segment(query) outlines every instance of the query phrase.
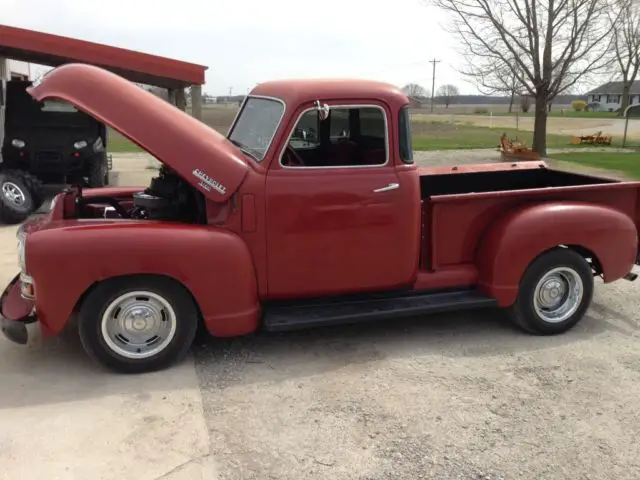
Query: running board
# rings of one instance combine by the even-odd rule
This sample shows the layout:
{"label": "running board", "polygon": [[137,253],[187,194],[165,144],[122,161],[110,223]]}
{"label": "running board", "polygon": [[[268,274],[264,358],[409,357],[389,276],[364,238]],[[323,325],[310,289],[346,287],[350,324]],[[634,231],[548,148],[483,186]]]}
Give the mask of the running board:
{"label": "running board", "polygon": [[280,331],[378,320],[459,310],[480,308],[497,307],[497,300],[483,295],[473,290],[434,293],[354,300],[339,302],[320,302],[301,304],[301,303],[270,307],[265,308],[264,328],[269,331]]}

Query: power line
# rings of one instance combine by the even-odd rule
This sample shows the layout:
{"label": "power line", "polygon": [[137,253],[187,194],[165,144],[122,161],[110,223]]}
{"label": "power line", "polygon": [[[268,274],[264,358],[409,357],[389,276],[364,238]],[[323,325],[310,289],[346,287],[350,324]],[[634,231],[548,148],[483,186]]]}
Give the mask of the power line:
{"label": "power line", "polygon": [[441,62],[435,58],[434,59],[429,61],[429,63],[432,63],[433,67],[432,85],[431,100],[431,112],[433,112],[434,106],[435,96],[434,98],[435,90],[435,78],[436,64]]}

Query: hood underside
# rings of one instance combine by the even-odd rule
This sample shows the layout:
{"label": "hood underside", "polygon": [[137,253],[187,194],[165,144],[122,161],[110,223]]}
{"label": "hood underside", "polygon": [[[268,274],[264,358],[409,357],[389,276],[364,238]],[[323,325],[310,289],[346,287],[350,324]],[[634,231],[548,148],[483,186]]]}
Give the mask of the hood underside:
{"label": "hood underside", "polygon": [[57,68],[45,75],[40,84],[29,88],[29,92],[38,102],[50,98],[62,99],[116,130],[148,152],[202,192],[208,198],[217,202],[224,202],[237,190],[247,174],[248,166],[242,152],[222,135],[174,106],[119,76],[98,67],[82,64],[68,64]]}

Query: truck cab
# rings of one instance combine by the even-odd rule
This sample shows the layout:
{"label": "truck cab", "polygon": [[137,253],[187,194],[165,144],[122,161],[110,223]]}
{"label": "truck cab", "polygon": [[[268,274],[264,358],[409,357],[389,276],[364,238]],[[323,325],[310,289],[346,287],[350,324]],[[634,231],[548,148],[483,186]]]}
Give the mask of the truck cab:
{"label": "truck cab", "polygon": [[260,86],[246,100],[229,132],[228,138],[248,155],[257,168],[265,172],[264,190],[259,195],[266,219],[261,242],[267,243],[261,282],[268,289],[270,298],[331,295],[408,287],[415,281],[420,253],[420,197],[418,177],[411,153],[408,107],[395,88],[373,82],[308,82],[275,82]]}
{"label": "truck cab", "polygon": [[[25,223],[18,232],[19,272],[2,295],[0,320],[6,336],[19,343],[29,342],[29,326],[39,327],[45,335],[58,335],[73,315],[86,352],[105,367],[124,372],[141,372],[167,367],[186,354],[200,324],[213,336],[231,337],[263,330],[273,331],[416,316],[462,309],[495,308],[506,313],[520,329],[540,336],[566,332],[582,319],[592,300],[595,276],[606,282],[636,278],[632,270],[638,260],[639,184],[555,170],[540,162],[418,168],[412,157],[409,99],[394,85],[362,80],[305,80],[268,82],[257,86],[245,99],[226,137],[114,74],[86,65],[66,65],[54,71],[29,92],[38,102],[51,97],[61,98],[135,141],[162,162],[163,166],[147,187],[90,189],[73,187],[57,196],[48,215]],[[60,282],[60,266],[64,263],[65,281]]]}

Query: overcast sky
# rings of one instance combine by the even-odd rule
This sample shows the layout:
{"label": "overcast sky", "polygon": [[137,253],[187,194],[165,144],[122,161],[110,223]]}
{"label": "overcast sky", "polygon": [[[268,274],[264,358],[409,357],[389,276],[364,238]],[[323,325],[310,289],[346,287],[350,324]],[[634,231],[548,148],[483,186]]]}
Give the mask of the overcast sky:
{"label": "overcast sky", "polygon": [[442,61],[436,66],[436,88],[445,83],[454,83],[465,93],[475,93],[475,88],[465,83],[456,72],[458,65],[453,42],[440,26],[446,18],[423,0],[368,1],[364,0],[323,0],[319,1],[289,0],[192,0],[188,1],[110,0],[101,4],[84,0],[0,0],[0,23],[54,33],[175,58],[209,66],[204,90],[215,95],[227,94],[232,87],[234,93],[245,93],[258,82],[272,79],[308,77],[354,77],[380,79],[400,86],[412,82],[419,83],[430,91],[432,66],[428,61],[434,57]]}

